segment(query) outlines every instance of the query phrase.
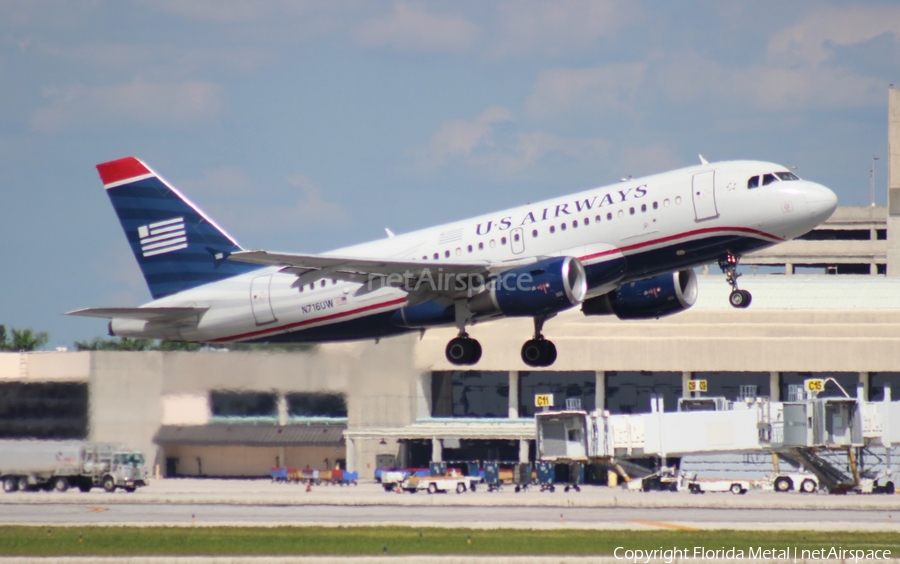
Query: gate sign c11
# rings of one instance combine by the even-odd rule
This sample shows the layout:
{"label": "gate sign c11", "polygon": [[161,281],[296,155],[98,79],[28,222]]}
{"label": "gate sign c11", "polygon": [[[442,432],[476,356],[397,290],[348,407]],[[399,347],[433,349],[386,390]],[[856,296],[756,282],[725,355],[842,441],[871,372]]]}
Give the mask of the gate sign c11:
{"label": "gate sign c11", "polygon": [[688,385],[688,392],[707,392],[708,388],[707,384],[707,380],[702,379],[700,380],[689,380]]}
{"label": "gate sign c11", "polygon": [[808,379],[804,381],[806,392],[820,392],[824,391],[825,385],[825,379]]}
{"label": "gate sign c11", "polygon": [[535,407],[554,407],[554,398],[553,394],[535,394]]}

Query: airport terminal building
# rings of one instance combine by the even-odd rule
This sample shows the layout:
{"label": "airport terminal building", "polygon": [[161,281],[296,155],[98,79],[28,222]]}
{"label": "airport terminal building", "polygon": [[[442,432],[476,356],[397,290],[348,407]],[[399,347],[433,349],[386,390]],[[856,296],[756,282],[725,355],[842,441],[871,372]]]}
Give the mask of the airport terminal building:
{"label": "airport terminal building", "polygon": [[832,377],[840,386],[829,385],[825,394],[862,394],[875,401],[890,387],[893,399],[900,397],[900,186],[900,90],[890,90],[888,206],[838,209],[830,220],[802,238],[743,258],[741,286],[754,294],[750,309],[733,309],[727,301],[730,288],[715,266],[699,277],[699,301],[688,311],[657,320],[623,321],[613,317],[584,317],[576,307],[548,321],[543,331],[557,344],[559,356],[552,368],[538,369],[524,365],[518,352],[533,330],[531,319],[509,319],[473,326],[469,333],[481,342],[484,352],[478,365],[464,370],[447,362],[443,349],[457,330],[448,328],[374,342],[322,344],[306,352],[72,352],[0,353],[0,438],[84,439],[121,442],[141,450],[162,476],[267,476],[272,465],[329,470],[337,464],[370,479],[378,467],[427,465],[430,461],[534,460],[534,395],[552,393],[556,406],[572,405],[618,413],[649,413],[651,395],[663,396],[665,410],[675,410],[691,379],[707,380],[707,395],[737,400],[755,396],[788,401],[807,377]]}

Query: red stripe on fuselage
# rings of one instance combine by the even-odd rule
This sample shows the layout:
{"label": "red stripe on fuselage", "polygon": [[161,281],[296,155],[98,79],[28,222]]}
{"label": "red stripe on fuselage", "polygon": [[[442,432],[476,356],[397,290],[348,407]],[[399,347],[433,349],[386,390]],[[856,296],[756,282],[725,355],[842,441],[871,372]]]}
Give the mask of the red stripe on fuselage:
{"label": "red stripe on fuselage", "polygon": [[313,319],[306,320],[285,325],[261,330],[212,340],[211,342],[225,342],[245,339],[266,334],[281,332],[311,324],[349,316],[355,314],[391,306],[398,305],[406,302],[406,298],[399,298],[390,301],[366,306],[352,310],[339,312]]}
{"label": "red stripe on fuselage", "polygon": [[124,158],[99,164],[96,167],[99,173],[102,183],[106,185],[128,179],[145,175],[150,174],[150,170],[145,166],[135,157],[126,157]]}
{"label": "red stripe on fuselage", "polygon": [[579,261],[584,261],[602,257],[619,253],[623,254],[633,250],[641,248],[699,235],[717,232],[741,232],[772,240],[773,243],[783,242],[784,239],[761,231],[750,228],[738,227],[710,227],[664,237],[605,251],[579,257]]}

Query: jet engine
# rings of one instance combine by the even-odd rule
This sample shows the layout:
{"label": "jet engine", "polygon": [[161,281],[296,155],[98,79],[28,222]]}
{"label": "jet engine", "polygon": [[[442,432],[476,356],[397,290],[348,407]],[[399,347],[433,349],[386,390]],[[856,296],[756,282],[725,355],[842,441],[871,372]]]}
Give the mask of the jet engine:
{"label": "jet engine", "polygon": [[698,285],[696,275],[693,270],[683,270],[674,273],[661,275],[647,279],[629,283],[607,294],[585,301],[582,305],[582,311],[586,316],[615,314],[619,319],[641,319],[658,318],[683,311],[695,304],[698,294]]}
{"label": "jet engine", "polygon": [[469,310],[474,313],[501,313],[507,316],[520,316],[531,317],[547,315],[567,309],[582,302],[587,290],[585,271],[581,263],[575,257],[555,257],[500,273],[488,283],[486,289],[474,296],[469,302]]}

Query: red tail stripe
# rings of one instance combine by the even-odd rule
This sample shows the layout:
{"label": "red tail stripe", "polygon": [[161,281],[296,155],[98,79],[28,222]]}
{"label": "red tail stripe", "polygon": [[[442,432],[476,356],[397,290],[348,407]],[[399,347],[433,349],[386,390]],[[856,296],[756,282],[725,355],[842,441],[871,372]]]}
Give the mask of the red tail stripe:
{"label": "red tail stripe", "polygon": [[149,174],[150,170],[134,157],[126,157],[124,158],[99,164],[96,166],[102,182],[106,185],[128,179]]}

